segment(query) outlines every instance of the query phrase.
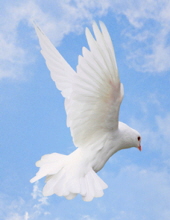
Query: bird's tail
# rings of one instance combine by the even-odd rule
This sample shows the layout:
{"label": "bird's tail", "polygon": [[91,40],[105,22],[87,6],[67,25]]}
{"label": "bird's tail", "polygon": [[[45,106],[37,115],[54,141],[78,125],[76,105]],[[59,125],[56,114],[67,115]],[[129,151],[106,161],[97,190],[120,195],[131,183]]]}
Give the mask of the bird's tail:
{"label": "bird's tail", "polygon": [[53,194],[66,197],[66,199],[73,199],[77,194],[81,195],[84,201],[91,201],[95,197],[99,197],[103,196],[103,189],[107,188],[107,184],[99,177],[91,167],[86,166],[78,160],[76,162],[75,158],[70,155],[64,155],[56,153],[45,155],[40,160],[36,162],[36,166],[40,168],[38,172],[35,177],[34,177],[29,181],[32,183],[46,176],[46,184],[43,189],[43,196],[49,196]]}

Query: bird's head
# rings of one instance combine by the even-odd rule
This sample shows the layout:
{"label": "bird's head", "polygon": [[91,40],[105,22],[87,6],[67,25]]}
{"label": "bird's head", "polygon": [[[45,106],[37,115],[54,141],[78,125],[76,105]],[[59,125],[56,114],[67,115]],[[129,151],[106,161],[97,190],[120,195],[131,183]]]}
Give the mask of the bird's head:
{"label": "bird's head", "polygon": [[141,151],[142,150],[141,143],[141,135],[135,130],[131,128],[130,138],[128,138],[129,140],[128,141],[129,143],[129,147],[135,147],[139,150]]}
{"label": "bird's head", "polygon": [[140,136],[139,132],[125,124],[120,122],[119,124],[119,128],[123,137],[122,146],[123,149],[128,148],[135,147],[139,150],[141,151],[142,150],[141,143],[141,134]]}

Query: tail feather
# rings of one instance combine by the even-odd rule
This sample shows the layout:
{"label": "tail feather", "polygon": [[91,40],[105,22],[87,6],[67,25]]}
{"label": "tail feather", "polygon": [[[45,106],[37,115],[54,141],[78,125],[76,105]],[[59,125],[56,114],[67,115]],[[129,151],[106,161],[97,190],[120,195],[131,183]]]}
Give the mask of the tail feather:
{"label": "tail feather", "polygon": [[82,177],[79,179],[80,183],[80,191],[82,196],[85,196],[86,194],[86,185],[84,179],[84,177]]}
{"label": "tail feather", "polygon": [[78,195],[75,193],[71,193],[67,196],[64,197],[69,200],[73,199]]}
{"label": "tail feather", "polygon": [[63,157],[66,157],[66,155],[64,155],[57,153],[53,153],[51,154],[47,154],[42,156],[41,159],[42,160],[37,161],[36,164],[37,167],[41,167],[42,165],[47,164],[50,162],[55,162],[56,161],[63,160]]}
{"label": "tail feather", "polygon": [[84,197],[83,195],[83,200],[86,201],[90,201],[95,197],[99,197],[103,196],[104,192],[103,194],[103,189],[106,189],[108,187],[106,183],[91,169],[92,170],[88,172],[85,177],[86,189],[86,193]]}
{"label": "tail feather", "polygon": [[61,187],[61,181],[63,177],[63,176],[62,172],[60,172],[56,174],[48,181],[47,182],[43,189],[43,195],[45,196],[49,196],[54,194],[54,192],[60,195],[61,192],[62,194]]}
{"label": "tail feather", "polygon": [[49,196],[55,194],[59,196],[63,196],[67,199],[73,199],[77,194],[81,195],[84,201],[91,201],[95,197],[100,197],[104,195],[103,190],[107,188],[107,184],[97,175],[93,169],[89,167],[84,164],[82,165],[80,161],[65,155],[55,153],[53,154],[44,155],[36,164],[40,168],[38,172],[35,177],[29,181],[34,182],[46,176],[46,184],[43,189],[43,196]]}
{"label": "tail feather", "polygon": [[37,173],[35,177],[34,177],[29,181],[32,183],[46,176],[47,176],[46,182],[47,181],[53,176],[50,175],[53,175],[57,173],[62,169],[65,159],[68,156],[56,153],[52,153],[54,154],[49,154],[42,156],[41,160],[37,161],[36,164],[37,167],[40,167],[40,169]]}

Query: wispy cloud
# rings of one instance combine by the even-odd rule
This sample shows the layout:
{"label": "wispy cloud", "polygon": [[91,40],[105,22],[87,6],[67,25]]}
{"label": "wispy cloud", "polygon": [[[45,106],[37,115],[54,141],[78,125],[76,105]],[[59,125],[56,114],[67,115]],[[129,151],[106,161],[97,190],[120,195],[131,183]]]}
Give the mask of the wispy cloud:
{"label": "wispy cloud", "polygon": [[39,185],[37,181],[33,186],[33,190],[31,194],[32,198],[31,200],[31,198],[28,200],[21,198],[20,198],[13,200],[12,201],[10,197],[3,195],[1,195],[0,208],[0,218],[4,220],[29,220],[27,219],[35,220],[38,218],[42,218],[51,214],[50,212],[45,209],[45,207],[49,205],[48,201],[48,198],[43,196],[39,187]]}
{"label": "wispy cloud", "polygon": [[47,199],[48,201],[48,198],[43,196],[42,193],[42,189],[39,189],[39,185],[38,180],[33,186],[33,191],[31,195],[32,195],[32,197],[36,202],[33,207],[34,209],[34,213],[30,214],[32,215],[32,217],[42,215],[40,214],[44,213],[44,215],[50,215],[50,213],[46,211],[45,212],[43,208],[45,204],[46,205],[49,205]]}
{"label": "wispy cloud", "polygon": [[128,58],[131,62],[132,67],[140,71],[151,72],[157,73],[158,72],[166,71],[170,69],[170,64],[169,60],[170,52],[169,36],[170,30],[170,16],[169,12],[170,8],[170,3],[168,0],[158,1],[151,0],[143,1],[136,1],[132,0],[128,1],[125,0],[120,2],[116,1],[117,2],[112,3],[113,11],[117,14],[125,16],[131,26],[126,26],[124,34],[127,38],[127,42],[126,47],[128,55]]}
{"label": "wispy cloud", "polygon": [[[0,32],[1,30],[0,43],[1,50],[0,55],[0,62],[1,66],[0,73],[0,78],[10,77],[11,78],[21,77],[24,71],[24,67],[29,64],[31,60],[28,53],[30,51],[26,47],[22,45],[22,41],[23,41],[22,37],[19,35],[21,34],[20,27],[21,22],[27,21],[27,24],[31,25],[30,24],[31,19],[33,19],[34,15],[41,16],[43,19],[44,15],[39,9],[38,9],[34,3],[30,1],[30,2],[24,4],[21,2],[16,3],[18,4],[13,4],[12,0],[10,4],[5,4],[3,10],[2,8]],[[26,46],[29,42],[25,42]]]}

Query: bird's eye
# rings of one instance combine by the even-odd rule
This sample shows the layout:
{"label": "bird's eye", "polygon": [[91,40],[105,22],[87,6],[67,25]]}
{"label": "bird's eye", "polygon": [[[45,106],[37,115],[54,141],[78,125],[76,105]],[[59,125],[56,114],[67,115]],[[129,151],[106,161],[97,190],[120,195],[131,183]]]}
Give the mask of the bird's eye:
{"label": "bird's eye", "polygon": [[139,135],[137,139],[138,139],[139,142],[141,139],[141,137]]}

